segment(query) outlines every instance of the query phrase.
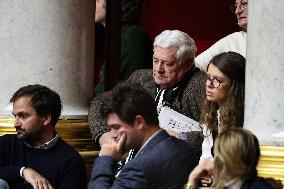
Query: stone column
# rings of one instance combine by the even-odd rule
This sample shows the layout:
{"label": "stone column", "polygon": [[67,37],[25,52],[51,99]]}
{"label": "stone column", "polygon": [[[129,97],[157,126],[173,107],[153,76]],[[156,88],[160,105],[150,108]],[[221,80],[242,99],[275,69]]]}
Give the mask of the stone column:
{"label": "stone column", "polygon": [[95,1],[90,0],[0,0],[0,10],[1,14],[0,21],[0,63],[1,67],[0,82],[0,114],[1,118],[7,118],[11,117],[11,106],[8,102],[13,93],[22,86],[36,83],[48,86],[59,93],[63,102],[62,118],[79,118],[86,117],[88,111],[89,101],[92,96],[94,79],[94,19]]}
{"label": "stone column", "polygon": [[284,12],[284,0],[249,0],[249,13],[247,51],[246,80],[245,113],[245,123],[244,127],[250,130],[257,135],[261,145],[270,146],[284,146]]}

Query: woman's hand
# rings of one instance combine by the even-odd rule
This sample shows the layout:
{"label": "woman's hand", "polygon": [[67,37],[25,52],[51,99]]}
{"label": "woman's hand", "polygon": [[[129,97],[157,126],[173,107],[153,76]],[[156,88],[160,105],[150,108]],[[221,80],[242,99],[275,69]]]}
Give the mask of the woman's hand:
{"label": "woman's hand", "polygon": [[214,163],[215,162],[211,159],[205,159],[200,162],[198,166],[196,166],[192,172],[190,174],[188,180],[188,184],[192,185],[193,186],[197,186],[199,181],[203,179],[201,178],[207,178],[204,180],[204,184],[208,183],[209,181],[208,177],[209,178],[211,179],[213,175]]}

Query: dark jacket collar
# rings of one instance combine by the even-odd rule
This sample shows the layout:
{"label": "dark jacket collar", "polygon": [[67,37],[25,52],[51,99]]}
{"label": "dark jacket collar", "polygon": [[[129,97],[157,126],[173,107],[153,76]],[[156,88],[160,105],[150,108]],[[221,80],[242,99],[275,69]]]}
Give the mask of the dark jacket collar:
{"label": "dark jacket collar", "polygon": [[140,155],[144,153],[145,152],[149,151],[159,143],[163,141],[167,138],[172,137],[164,130],[163,130],[160,132],[149,141],[148,143],[140,153]]}

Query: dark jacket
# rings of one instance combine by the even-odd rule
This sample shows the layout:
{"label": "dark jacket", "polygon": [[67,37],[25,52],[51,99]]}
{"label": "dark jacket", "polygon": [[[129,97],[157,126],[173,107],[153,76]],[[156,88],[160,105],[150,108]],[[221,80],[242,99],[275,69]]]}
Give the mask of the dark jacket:
{"label": "dark jacket", "polygon": [[0,137],[0,179],[3,179],[8,182],[10,189],[28,189],[32,188],[31,185],[24,181],[20,176],[20,171],[21,167],[28,167],[33,169],[46,178],[55,189],[74,189],[85,188],[86,184],[86,174],[84,162],[82,158],[77,151],[70,146],[60,138],[54,146],[49,149],[44,150],[42,149],[35,149],[27,146],[24,142],[17,139],[16,135],[5,135]]}
{"label": "dark jacket", "polygon": [[[174,108],[183,112],[194,120],[199,121],[201,112],[202,104],[203,99],[204,101],[205,95],[205,83],[206,75],[197,68],[195,68],[192,72],[190,77],[189,77],[185,87],[181,92],[181,94],[176,97],[171,103]],[[99,111],[101,104],[101,102],[105,99],[109,92],[105,92],[100,95],[95,96],[91,103],[88,116],[88,121],[91,133],[94,141],[98,143],[98,140],[101,135],[109,130],[104,119],[100,115]],[[144,89],[150,93],[154,99],[156,95],[156,90],[157,84],[154,83],[152,69],[141,69],[143,70],[138,70],[133,73],[128,80],[129,82],[133,83],[137,83],[143,86]]]}
{"label": "dark jacket", "polygon": [[245,181],[241,188],[242,189],[273,189],[271,185],[263,178],[261,177],[256,177],[258,178],[247,180]]}
{"label": "dark jacket", "polygon": [[116,180],[113,179],[117,169],[117,161],[111,157],[107,156],[101,156],[96,159],[94,164],[91,178],[88,189],[110,189],[108,188],[117,189],[123,188],[134,189],[181,189],[186,182],[189,174],[198,163],[198,160],[194,158],[196,152],[192,149],[190,144],[170,136],[164,131],[162,131],[152,138],[138,156],[128,162],[122,169]]}

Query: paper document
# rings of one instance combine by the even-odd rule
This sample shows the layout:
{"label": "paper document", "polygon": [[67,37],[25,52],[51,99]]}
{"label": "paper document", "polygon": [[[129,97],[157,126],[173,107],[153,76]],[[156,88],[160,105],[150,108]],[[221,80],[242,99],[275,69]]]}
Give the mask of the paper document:
{"label": "paper document", "polygon": [[202,130],[200,126],[199,127],[199,122],[196,121],[174,110],[167,106],[163,106],[161,109],[159,116],[159,119],[160,127],[166,130],[173,131],[177,133],[186,132],[196,131],[200,131]]}

